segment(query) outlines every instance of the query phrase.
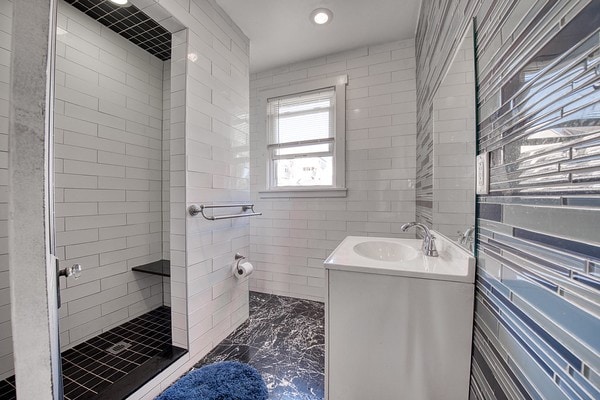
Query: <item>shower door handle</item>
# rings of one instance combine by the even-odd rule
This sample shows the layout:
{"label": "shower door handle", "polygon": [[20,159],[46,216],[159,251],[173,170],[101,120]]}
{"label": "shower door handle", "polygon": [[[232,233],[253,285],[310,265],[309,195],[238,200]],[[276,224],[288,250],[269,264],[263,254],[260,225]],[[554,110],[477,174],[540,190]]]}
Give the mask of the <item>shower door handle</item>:
{"label": "shower door handle", "polygon": [[62,275],[66,278],[71,277],[77,279],[81,276],[82,266],[79,264],[75,264],[69,267],[64,268],[60,270],[60,263],[58,258],[51,256],[54,258],[56,265],[56,280],[57,302],[57,307],[59,308],[61,307],[61,303],[60,286],[59,279]]}
{"label": "shower door handle", "polygon": [[58,276],[63,276],[67,278],[72,276],[76,279],[77,279],[81,276],[82,266],[79,264],[74,264],[73,266],[58,270]]}

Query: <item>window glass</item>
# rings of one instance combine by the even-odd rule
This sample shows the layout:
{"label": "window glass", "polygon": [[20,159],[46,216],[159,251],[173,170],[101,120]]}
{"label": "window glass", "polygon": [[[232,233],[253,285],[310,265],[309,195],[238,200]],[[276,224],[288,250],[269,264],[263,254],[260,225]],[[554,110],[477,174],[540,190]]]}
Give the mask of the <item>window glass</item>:
{"label": "window glass", "polygon": [[278,98],[269,99],[267,104],[268,110],[269,146],[271,187],[330,186],[334,186],[334,172],[335,158],[334,154],[335,136],[335,92],[333,88]]}
{"label": "window glass", "polygon": [[274,160],[275,167],[276,179],[278,186],[288,186],[292,187],[305,186],[329,186],[333,185],[333,157],[311,157],[290,159]]}

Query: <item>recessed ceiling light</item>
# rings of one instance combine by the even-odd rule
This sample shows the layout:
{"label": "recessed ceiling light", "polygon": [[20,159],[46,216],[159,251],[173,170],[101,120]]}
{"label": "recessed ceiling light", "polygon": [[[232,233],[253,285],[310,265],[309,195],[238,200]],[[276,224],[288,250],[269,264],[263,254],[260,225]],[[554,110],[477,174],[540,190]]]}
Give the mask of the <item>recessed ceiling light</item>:
{"label": "recessed ceiling light", "polygon": [[318,25],[322,25],[328,23],[332,20],[333,16],[333,14],[331,10],[324,8],[320,8],[315,10],[310,14],[310,20],[314,23]]}
{"label": "recessed ceiling light", "polygon": [[123,6],[128,4],[128,0],[108,0],[111,2],[115,4]]}

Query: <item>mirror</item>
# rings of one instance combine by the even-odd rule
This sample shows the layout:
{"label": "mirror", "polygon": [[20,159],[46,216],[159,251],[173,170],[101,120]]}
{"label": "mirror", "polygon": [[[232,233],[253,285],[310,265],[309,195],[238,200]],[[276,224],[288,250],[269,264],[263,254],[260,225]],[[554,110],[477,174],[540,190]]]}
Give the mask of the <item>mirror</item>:
{"label": "mirror", "polygon": [[473,21],[471,22],[466,31],[443,80],[434,97],[433,112],[433,228],[452,239],[456,239],[459,244],[473,251],[474,243],[475,209],[475,169],[476,147],[476,97],[475,74],[474,35]]}

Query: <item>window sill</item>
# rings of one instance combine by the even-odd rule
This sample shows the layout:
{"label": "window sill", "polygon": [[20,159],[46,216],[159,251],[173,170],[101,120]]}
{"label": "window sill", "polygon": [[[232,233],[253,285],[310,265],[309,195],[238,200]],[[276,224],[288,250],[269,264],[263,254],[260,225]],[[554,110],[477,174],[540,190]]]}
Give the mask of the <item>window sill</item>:
{"label": "window sill", "polygon": [[301,188],[299,189],[278,189],[262,191],[259,192],[260,198],[264,199],[273,198],[332,198],[347,197],[347,188]]}

